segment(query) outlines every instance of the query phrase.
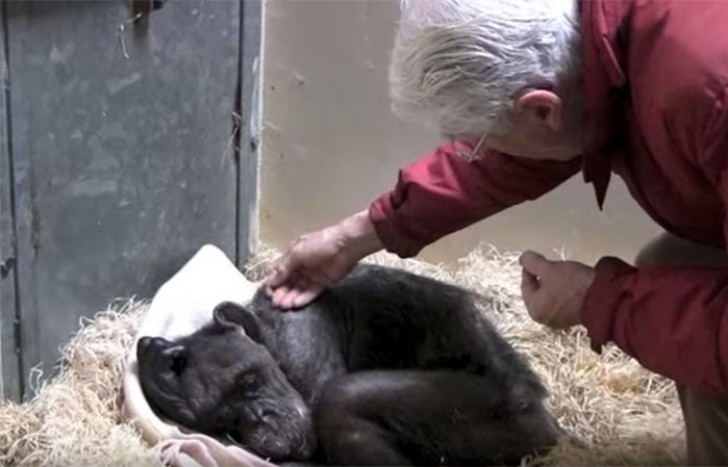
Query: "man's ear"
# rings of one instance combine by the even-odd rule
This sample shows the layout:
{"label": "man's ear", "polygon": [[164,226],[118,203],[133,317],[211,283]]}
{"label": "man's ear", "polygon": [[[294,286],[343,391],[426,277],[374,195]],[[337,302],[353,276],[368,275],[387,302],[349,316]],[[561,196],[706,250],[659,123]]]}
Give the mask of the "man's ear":
{"label": "man's ear", "polygon": [[552,91],[539,89],[531,89],[516,99],[515,106],[518,113],[526,117],[531,121],[548,127],[553,131],[559,131],[563,124],[563,102],[560,96]]}
{"label": "man's ear", "polygon": [[225,327],[231,328],[236,328],[241,331],[255,341],[261,343],[261,338],[260,323],[256,316],[247,309],[233,302],[223,302],[216,306],[213,312],[213,318],[216,324]]}

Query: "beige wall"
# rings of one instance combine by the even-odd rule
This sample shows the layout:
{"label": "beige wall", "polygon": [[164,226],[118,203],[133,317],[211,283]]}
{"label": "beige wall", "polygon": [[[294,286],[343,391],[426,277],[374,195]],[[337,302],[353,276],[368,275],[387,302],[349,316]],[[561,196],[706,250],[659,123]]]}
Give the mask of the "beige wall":
{"label": "beige wall", "polygon": [[[387,92],[387,63],[398,11],[398,0],[267,0],[265,12],[265,45],[263,85],[263,140],[261,168],[260,239],[280,249],[298,235],[327,225],[363,207],[395,182],[398,168],[439,142],[424,129],[403,124],[390,113]],[[521,250],[531,248],[547,253],[563,248],[572,258],[591,261],[604,254],[616,255],[632,260],[638,246],[659,230],[635,205],[618,178],[611,186],[605,211],[599,213],[591,186],[584,184],[580,175],[540,200],[517,207],[446,238],[425,249],[422,255],[427,260],[448,262],[465,254],[483,240],[503,250]]]}

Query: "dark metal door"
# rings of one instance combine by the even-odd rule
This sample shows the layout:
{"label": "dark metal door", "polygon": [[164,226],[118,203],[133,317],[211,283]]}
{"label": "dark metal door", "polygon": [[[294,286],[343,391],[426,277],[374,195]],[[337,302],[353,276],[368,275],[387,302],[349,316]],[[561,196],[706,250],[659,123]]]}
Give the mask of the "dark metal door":
{"label": "dark metal door", "polygon": [[116,297],[148,297],[204,243],[214,243],[234,259],[239,253],[238,234],[249,223],[248,210],[239,208],[239,196],[250,189],[241,190],[236,112],[240,112],[241,1],[169,0],[160,9],[135,21],[131,2],[102,0],[57,0],[53,1],[10,1],[3,4],[4,68],[6,88],[0,136],[5,135],[0,153],[0,245],[3,263],[0,314],[2,326],[4,393],[13,399],[21,394],[31,368],[40,363],[47,373],[58,358],[58,348],[77,330],[80,316],[90,316]]}

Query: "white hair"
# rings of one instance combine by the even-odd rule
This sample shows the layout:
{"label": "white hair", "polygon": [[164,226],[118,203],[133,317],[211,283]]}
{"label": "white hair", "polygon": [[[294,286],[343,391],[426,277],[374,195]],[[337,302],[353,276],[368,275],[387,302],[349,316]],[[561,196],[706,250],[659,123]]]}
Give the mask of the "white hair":
{"label": "white hair", "polygon": [[446,136],[472,136],[489,132],[506,132],[510,122],[512,103],[518,92],[528,86],[555,88],[578,75],[578,35],[577,6],[575,0],[403,0],[401,4],[402,13],[389,71],[392,108],[398,116],[422,119],[435,124]]}

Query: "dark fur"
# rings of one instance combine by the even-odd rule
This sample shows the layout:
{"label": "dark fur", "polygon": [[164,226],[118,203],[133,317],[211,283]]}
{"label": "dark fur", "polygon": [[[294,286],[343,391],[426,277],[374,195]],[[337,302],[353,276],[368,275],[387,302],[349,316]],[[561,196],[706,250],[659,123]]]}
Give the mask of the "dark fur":
{"label": "dark fur", "polygon": [[[339,465],[517,464],[523,456],[545,452],[555,443],[561,430],[542,404],[547,392],[525,360],[501,337],[474,304],[475,297],[463,289],[399,270],[362,264],[347,277],[302,310],[287,312],[275,309],[260,290],[247,310],[226,302],[215,309],[213,323],[196,333],[173,343],[157,338],[140,340],[138,353],[140,380],[146,396],[160,414],[191,429],[217,436],[228,435],[256,453],[275,461],[310,460]],[[241,325],[249,337],[240,334]]]}

